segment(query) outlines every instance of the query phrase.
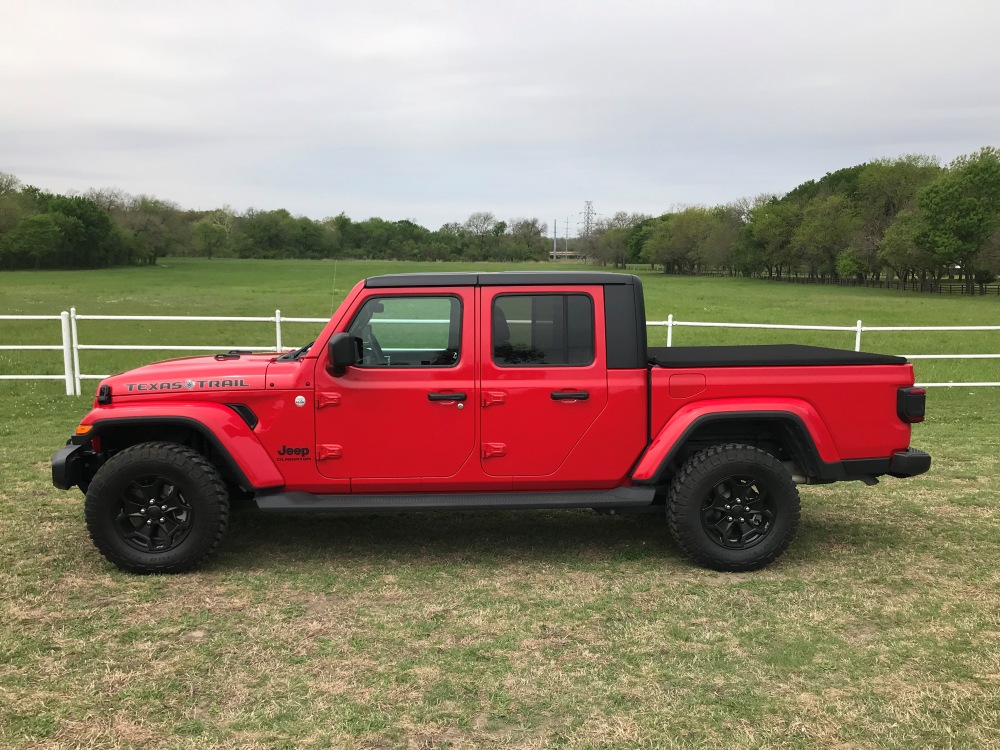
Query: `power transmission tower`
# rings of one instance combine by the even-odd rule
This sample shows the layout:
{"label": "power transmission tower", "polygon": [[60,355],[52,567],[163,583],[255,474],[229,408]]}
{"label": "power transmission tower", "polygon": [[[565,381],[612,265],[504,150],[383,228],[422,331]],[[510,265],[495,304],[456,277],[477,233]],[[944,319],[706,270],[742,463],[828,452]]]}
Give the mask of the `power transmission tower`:
{"label": "power transmission tower", "polygon": [[589,201],[585,201],[585,208],[583,214],[584,236],[588,241],[591,237],[594,225],[595,212],[593,206],[593,202],[588,200]]}
{"label": "power transmission tower", "polygon": [[585,202],[585,208],[583,212],[583,219],[582,247],[578,253],[584,257],[593,257],[595,248],[595,239],[593,235],[595,222],[596,213],[593,207],[593,202],[589,200]]}

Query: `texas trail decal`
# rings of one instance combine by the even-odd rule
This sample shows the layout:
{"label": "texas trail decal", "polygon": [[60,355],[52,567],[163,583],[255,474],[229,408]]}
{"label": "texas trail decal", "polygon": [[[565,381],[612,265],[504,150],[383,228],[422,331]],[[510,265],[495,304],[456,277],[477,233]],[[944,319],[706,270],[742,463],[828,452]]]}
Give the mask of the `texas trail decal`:
{"label": "texas trail decal", "polygon": [[244,388],[250,387],[242,377],[235,379],[211,380],[196,380],[161,382],[127,383],[126,387],[128,392],[144,392],[157,391],[209,389]]}

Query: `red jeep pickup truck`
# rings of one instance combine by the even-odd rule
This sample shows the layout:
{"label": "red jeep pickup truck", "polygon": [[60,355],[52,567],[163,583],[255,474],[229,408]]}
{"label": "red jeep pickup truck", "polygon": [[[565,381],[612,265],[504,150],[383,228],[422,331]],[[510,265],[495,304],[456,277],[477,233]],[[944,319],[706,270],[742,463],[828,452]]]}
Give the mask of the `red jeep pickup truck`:
{"label": "red jeep pickup truck", "polygon": [[358,283],[313,343],[283,355],[241,352],[168,360],[107,378],[98,387],[94,406],[52,461],[53,483],[64,490],[77,485],[86,493],[85,518],[92,540],[105,557],[125,571],[175,573],[197,566],[216,548],[227,526],[231,496],[248,499],[263,511],[358,512],[409,510],[578,508],[663,514],[678,545],[698,563],[726,571],[758,569],[779,557],[795,535],[800,509],[796,484],[913,476],[929,470],[931,456],[909,447],[912,423],[923,421],[925,398],[904,358],[807,346],[647,347],[642,285],[637,277],[615,273],[472,272],[376,276]]}

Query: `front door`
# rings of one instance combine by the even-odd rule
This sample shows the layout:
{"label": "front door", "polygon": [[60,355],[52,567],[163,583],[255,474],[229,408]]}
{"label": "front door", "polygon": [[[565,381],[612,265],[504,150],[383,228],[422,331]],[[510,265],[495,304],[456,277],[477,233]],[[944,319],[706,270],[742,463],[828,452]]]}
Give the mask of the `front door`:
{"label": "front door", "polygon": [[[481,433],[481,460],[483,471],[490,476],[507,476],[530,478],[552,477],[602,411],[608,399],[603,317],[603,287],[589,286],[570,289],[534,287],[495,289],[483,286],[480,312],[484,334],[480,343],[482,428]],[[527,484],[545,483],[528,479]]]}
{"label": "front door", "polygon": [[316,375],[316,461],[320,473],[331,478],[351,478],[353,491],[419,491],[422,478],[452,477],[473,456],[476,446],[474,288],[435,289],[432,294],[421,290],[373,290],[360,300],[344,329],[363,340],[363,352],[357,365],[338,376],[329,372],[322,356]]}

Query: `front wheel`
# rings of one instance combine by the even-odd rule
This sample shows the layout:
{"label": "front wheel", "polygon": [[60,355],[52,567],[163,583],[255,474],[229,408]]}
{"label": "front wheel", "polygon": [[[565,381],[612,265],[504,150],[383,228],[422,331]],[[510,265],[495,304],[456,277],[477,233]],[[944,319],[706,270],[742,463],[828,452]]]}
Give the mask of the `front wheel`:
{"label": "front wheel", "polygon": [[179,573],[197,566],[216,548],[228,524],[229,500],[225,485],[217,470],[205,457],[188,447],[173,443],[157,442],[134,445],[116,454],[97,472],[86,493],[85,518],[92,541],[104,557],[121,569],[132,573]]}
{"label": "front wheel", "polygon": [[672,535],[680,547],[696,562],[720,571],[743,571],[761,568],[778,558],[790,544],[796,534],[800,512],[799,494],[788,471],[774,456],[756,447],[738,444],[712,446],[690,458],[673,481],[667,500],[667,514]]}

